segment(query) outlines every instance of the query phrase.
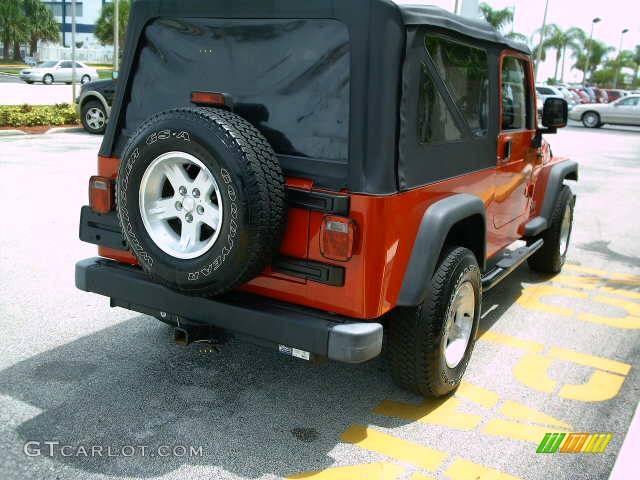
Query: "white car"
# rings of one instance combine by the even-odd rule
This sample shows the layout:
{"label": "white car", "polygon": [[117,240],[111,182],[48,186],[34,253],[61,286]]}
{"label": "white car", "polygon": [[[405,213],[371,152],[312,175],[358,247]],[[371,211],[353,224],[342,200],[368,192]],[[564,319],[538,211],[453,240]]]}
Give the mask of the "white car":
{"label": "white car", "polygon": [[607,104],[583,104],[577,106],[569,112],[569,118],[577,121],[581,121],[585,127],[592,128],[598,128],[605,124],[626,125],[636,125],[640,126],[640,95],[629,95]]}
{"label": "white car", "polygon": [[[46,61],[41,63],[34,67],[23,69],[20,73],[20,78],[27,83],[41,82],[48,85],[58,82],[72,83],[73,61],[62,60],[60,61]],[[79,81],[83,84],[98,79],[99,77],[97,70],[81,62],[75,61],[76,70],[75,81]]]}
{"label": "white car", "polygon": [[540,85],[536,85],[536,90],[537,96],[541,99],[543,104],[546,99],[551,97],[558,98],[564,98],[567,102],[570,111],[577,103],[569,90],[564,87],[558,86]]}

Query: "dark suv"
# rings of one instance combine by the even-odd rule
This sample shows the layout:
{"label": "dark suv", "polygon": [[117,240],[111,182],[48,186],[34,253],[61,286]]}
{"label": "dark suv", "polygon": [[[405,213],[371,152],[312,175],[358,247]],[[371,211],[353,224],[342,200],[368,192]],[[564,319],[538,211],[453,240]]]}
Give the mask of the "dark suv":
{"label": "dark suv", "polygon": [[[533,66],[528,48],[502,37],[486,23],[465,19],[431,6],[399,6],[387,0],[237,1],[135,1],[115,101],[99,155],[97,175],[89,179],[90,205],[82,208],[80,238],[99,245],[99,256],[76,264],[76,286],[111,298],[111,305],[146,313],[175,326],[176,339],[183,343],[232,332],[300,359],[325,358],[346,362],[364,362],[379,355],[385,338],[392,375],[401,386],[424,395],[444,395],[457,387],[469,360],[478,328],[482,295],[526,260],[534,271],[558,273],[566,259],[575,199],[565,180],[577,180],[577,163],[554,157],[541,136],[567,124],[566,100],[548,98],[542,113],[543,128],[537,128]],[[526,246],[511,246],[520,239]]]}
{"label": "dark suv", "polygon": [[108,120],[115,93],[116,84],[116,80],[109,79],[107,80],[100,80],[83,84],[76,102],[76,106],[79,117],[85,130],[91,133],[98,134],[104,133]]}

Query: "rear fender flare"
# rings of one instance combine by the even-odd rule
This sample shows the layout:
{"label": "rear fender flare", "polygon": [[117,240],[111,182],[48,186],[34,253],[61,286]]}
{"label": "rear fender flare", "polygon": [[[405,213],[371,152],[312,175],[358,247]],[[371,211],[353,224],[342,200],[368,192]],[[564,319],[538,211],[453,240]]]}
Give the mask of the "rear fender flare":
{"label": "rear fender flare", "polygon": [[[397,302],[397,306],[414,306],[423,302],[427,295],[431,279],[434,273],[446,239],[452,227],[460,221],[478,214],[482,216],[484,225],[486,226],[486,213],[485,206],[480,198],[469,194],[455,194],[436,202],[426,209],[420,224]],[[483,231],[482,248],[482,257],[477,260],[483,271],[486,249],[486,233]]]}

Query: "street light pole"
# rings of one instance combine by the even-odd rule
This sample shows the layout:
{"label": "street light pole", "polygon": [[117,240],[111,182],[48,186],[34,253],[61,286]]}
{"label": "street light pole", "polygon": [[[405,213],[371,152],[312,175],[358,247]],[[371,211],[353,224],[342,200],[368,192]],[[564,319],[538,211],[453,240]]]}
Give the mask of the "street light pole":
{"label": "street light pole", "polygon": [[544,41],[545,32],[547,15],[549,0],[546,0],[541,31],[540,36],[540,43],[538,49],[536,61],[535,60],[534,76],[537,82],[538,67],[541,60],[542,54],[542,48]]}
{"label": "street light pole", "polygon": [[72,43],[71,47],[72,75],[72,100],[71,104],[75,103],[76,93],[76,0],[72,0],[71,4],[72,10]]}
{"label": "street light pole", "polygon": [[622,47],[623,39],[624,34],[628,32],[629,30],[630,29],[626,28],[621,31],[620,42],[618,52],[618,56],[616,64],[616,68],[615,73],[613,87],[615,90],[617,87],[618,77],[621,66],[620,64],[621,58]]}
{"label": "street light pole", "polygon": [[593,33],[595,24],[600,22],[601,18],[597,17],[592,20],[591,31],[590,30],[589,44],[587,50],[586,63],[583,77],[582,86],[584,87],[586,84],[586,78],[590,64],[590,58],[592,45]]}
{"label": "street light pole", "polygon": [[119,53],[119,13],[118,0],[114,0],[114,17],[113,21],[114,29],[114,51],[113,68],[113,72],[112,77],[117,78],[118,67],[119,65],[118,59]]}

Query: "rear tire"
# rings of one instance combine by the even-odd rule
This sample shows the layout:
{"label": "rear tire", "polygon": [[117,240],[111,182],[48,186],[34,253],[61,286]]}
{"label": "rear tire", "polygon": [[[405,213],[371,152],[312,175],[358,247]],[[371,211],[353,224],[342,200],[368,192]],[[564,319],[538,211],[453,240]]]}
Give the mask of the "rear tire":
{"label": "rear tire", "polygon": [[468,248],[456,247],[445,252],[432,278],[429,298],[416,307],[397,307],[388,317],[388,357],[393,378],[398,385],[419,395],[437,397],[448,394],[459,386],[474,347],[481,309],[481,288],[480,271],[474,254]]}
{"label": "rear tire", "polygon": [[600,128],[602,125],[600,115],[596,112],[590,111],[583,114],[582,118],[582,122],[585,127],[590,128]]}
{"label": "rear tire", "polygon": [[550,225],[548,229],[538,236],[528,241],[529,245],[541,237],[544,241],[543,246],[530,257],[528,259],[528,264],[531,269],[538,272],[555,274],[560,272],[565,262],[571,235],[573,219],[573,212],[575,203],[573,194],[568,186],[564,185],[559,193],[550,221]]}

